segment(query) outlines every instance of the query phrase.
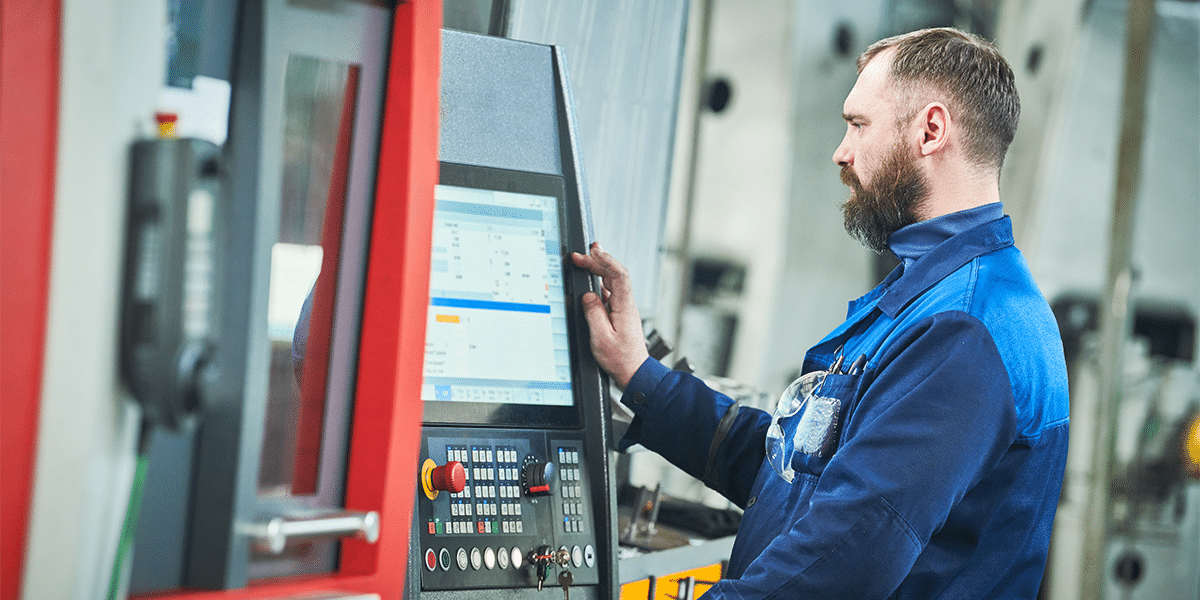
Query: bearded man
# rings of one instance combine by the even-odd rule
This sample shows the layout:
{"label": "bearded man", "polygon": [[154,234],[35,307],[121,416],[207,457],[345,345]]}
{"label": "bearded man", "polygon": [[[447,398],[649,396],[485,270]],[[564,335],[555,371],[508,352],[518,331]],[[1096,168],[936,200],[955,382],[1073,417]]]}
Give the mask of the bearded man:
{"label": "bearded man", "polygon": [[870,249],[892,252],[902,262],[877,288],[850,304],[847,320],[807,352],[801,378],[786,390],[774,414],[740,406],[687,374],[672,371],[648,357],[627,271],[597,245],[573,260],[602,278],[604,297],[584,296],[593,354],[624,392],[621,401],[637,415],[621,444],[642,443],[746,509],[725,577],[707,593],[710,598],[1036,598],[1043,573],[1067,453],[1068,397],[1063,351],[1055,320],[1013,241],[1010,219],[1002,213],[998,184],[1001,165],[1019,118],[1019,102],[1010,67],[990,42],[953,29],[932,29],[881,40],[858,59],[859,78],[844,104],[846,135],[832,157],[851,193],[843,207],[847,231]]}

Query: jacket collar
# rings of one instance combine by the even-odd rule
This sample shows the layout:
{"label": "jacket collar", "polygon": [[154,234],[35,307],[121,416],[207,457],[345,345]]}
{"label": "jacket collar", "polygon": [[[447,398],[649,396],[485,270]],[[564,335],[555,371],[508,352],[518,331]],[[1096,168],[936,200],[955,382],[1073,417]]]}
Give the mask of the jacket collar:
{"label": "jacket collar", "polygon": [[953,235],[915,260],[906,268],[902,266],[893,271],[880,287],[881,297],[877,306],[888,316],[894,318],[915,298],[958,269],[978,257],[1014,244],[1010,217],[1002,216]]}

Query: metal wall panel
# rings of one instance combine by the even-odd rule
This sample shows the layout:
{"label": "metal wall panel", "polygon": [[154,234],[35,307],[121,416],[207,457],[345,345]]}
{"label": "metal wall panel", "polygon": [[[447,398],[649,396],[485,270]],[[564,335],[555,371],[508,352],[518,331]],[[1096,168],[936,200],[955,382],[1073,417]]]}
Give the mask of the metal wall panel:
{"label": "metal wall panel", "polygon": [[548,0],[514,0],[510,5],[508,38],[564,47],[580,126],[580,154],[591,199],[596,238],[636,275],[635,297],[644,317],[654,314],[663,227],[671,169],[688,3],[684,0],[638,0],[559,2]]}

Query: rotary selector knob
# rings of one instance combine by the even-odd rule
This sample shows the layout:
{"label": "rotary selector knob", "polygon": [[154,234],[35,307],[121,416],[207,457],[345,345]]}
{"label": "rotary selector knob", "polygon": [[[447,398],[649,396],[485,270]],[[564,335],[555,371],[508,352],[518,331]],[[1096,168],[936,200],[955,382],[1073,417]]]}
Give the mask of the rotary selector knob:
{"label": "rotary selector knob", "polygon": [[550,495],[555,473],[554,463],[540,460],[531,455],[524,460],[521,480],[523,491],[527,496],[543,496]]}

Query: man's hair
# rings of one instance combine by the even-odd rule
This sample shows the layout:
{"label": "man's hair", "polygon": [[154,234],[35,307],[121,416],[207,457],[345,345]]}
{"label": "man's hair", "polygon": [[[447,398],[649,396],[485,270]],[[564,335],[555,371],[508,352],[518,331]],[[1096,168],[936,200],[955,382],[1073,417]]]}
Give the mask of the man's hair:
{"label": "man's hair", "polygon": [[887,38],[872,44],[857,60],[857,68],[860,74],[871,59],[888,49],[895,49],[890,69],[890,76],[900,94],[899,108],[904,122],[909,122],[926,103],[937,100],[946,104],[963,129],[965,151],[969,160],[983,167],[994,168],[998,174],[1019,122],[1020,104],[1012,70],[993,43],[979,36],[951,28],[936,28],[916,31]]}

